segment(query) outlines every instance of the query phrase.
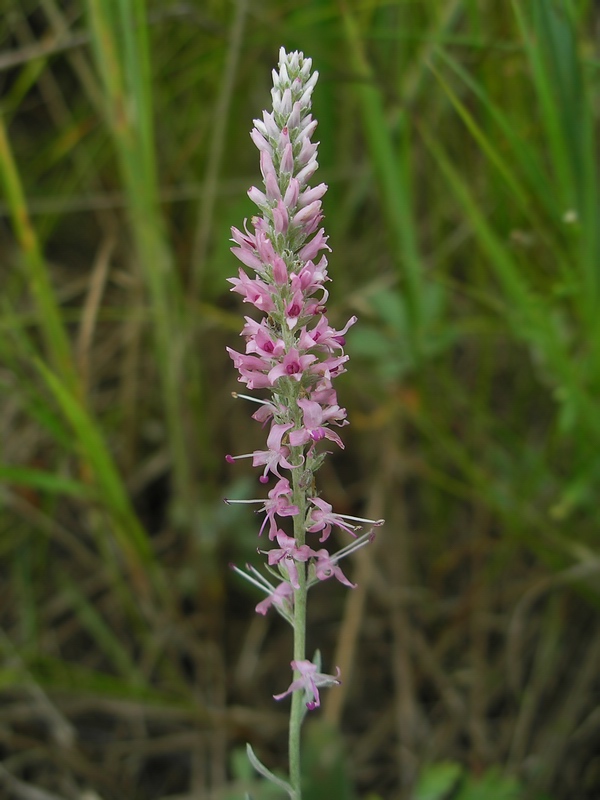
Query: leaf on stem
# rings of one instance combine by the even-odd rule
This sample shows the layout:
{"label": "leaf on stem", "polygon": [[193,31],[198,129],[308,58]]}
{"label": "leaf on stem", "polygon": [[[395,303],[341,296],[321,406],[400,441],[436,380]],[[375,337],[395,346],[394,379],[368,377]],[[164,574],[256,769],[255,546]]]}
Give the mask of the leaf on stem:
{"label": "leaf on stem", "polygon": [[292,800],[295,800],[296,794],[294,790],[290,784],[274,775],[271,771],[262,764],[255,754],[249,742],[246,746],[247,755],[250,762],[257,772],[269,781],[285,791]]}

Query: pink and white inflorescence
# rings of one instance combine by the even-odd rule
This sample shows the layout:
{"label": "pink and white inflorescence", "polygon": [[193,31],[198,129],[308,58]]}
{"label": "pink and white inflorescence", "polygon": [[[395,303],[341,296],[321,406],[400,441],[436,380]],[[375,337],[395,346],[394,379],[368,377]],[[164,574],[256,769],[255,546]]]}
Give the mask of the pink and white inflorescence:
{"label": "pink and white inflorescence", "polygon": [[[243,501],[259,503],[266,515],[262,528],[279,547],[268,551],[269,571],[284,582],[275,586],[251,567],[244,575],[269,595],[256,609],[264,614],[271,605],[292,622],[294,590],[298,588],[298,569],[307,570],[308,586],[333,576],[348,586],[353,586],[337,565],[340,559],[371,539],[371,531],[356,539],[357,522],[368,523],[371,529],[383,521],[364,520],[334,513],[331,506],[321,499],[314,488],[314,475],[325,455],[317,446],[322,439],[343,449],[343,441],[333,428],[347,425],[346,410],[339,406],[333,380],[344,372],[348,357],[344,352],[345,334],[357,320],[353,315],[340,331],[331,327],[326,316],[328,238],[320,225],[323,218],[321,200],[328,188],[323,182],[311,188],[309,182],[317,170],[317,144],[311,140],[317,125],[310,112],[311,96],[319,75],[301,52],[288,53],[280,49],[278,71],[273,70],[272,109],[254,122],[251,138],[259,151],[264,188],[253,187],[247,192],[260,211],[242,231],[232,227],[233,253],[251,273],[240,267],[238,277],[229,279],[232,289],[259,312],[258,319],[247,315],[241,334],[245,340],[244,353],[227,348],[242,382],[250,390],[267,390],[268,398],[247,397],[260,405],[253,417],[269,428],[265,450],[226,458],[230,462],[249,457],[262,472],[259,481],[268,483],[271,475],[277,481],[266,499]],[[352,546],[332,555],[324,547],[314,550],[309,543],[323,544],[334,526],[355,537]],[[303,517],[299,539],[287,535],[280,527],[282,517]],[[300,530],[295,519],[294,531]]]}

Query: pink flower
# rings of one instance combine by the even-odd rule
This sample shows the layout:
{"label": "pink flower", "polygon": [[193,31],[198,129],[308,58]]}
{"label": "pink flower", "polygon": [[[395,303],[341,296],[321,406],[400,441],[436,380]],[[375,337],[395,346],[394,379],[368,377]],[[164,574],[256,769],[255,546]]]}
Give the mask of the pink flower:
{"label": "pink flower", "polygon": [[323,361],[316,364],[310,369],[313,374],[321,375],[328,380],[331,380],[346,371],[344,365],[349,360],[349,356],[340,356],[338,357],[332,357],[328,358]]}
{"label": "pink flower", "polygon": [[281,234],[287,231],[289,223],[289,218],[286,206],[280,198],[276,205],[272,210],[275,233],[277,234]]}
{"label": "pink flower", "polygon": [[307,698],[306,706],[310,711],[320,706],[320,697],[318,689],[324,687],[328,687],[341,684],[339,667],[336,667],[336,675],[334,676],[318,672],[317,665],[308,660],[291,661],[292,669],[300,673],[300,677],[294,680],[285,692],[273,696],[275,700],[280,700],[297,690],[303,689]]}
{"label": "pink flower", "polygon": [[275,259],[279,258],[276,254],[272,243],[265,231],[257,229],[257,232],[255,237],[256,249],[259,257],[264,265],[269,265],[274,263]]}
{"label": "pink flower", "polygon": [[292,174],[294,167],[294,161],[292,144],[289,141],[289,134],[286,126],[282,131],[280,139],[281,143],[285,142],[285,147],[284,147],[280,165],[280,171],[283,176]]}
{"label": "pink flower", "polygon": [[264,259],[261,261],[260,252],[257,256],[257,241],[256,236],[250,233],[247,229],[247,220],[244,220],[244,226],[245,234],[235,227],[231,227],[232,241],[239,246],[230,249],[236,257],[240,259],[243,263],[259,272],[264,269]]}
{"label": "pink flower", "polygon": [[266,402],[252,415],[253,419],[261,423],[263,429],[267,422],[271,421],[273,418],[275,410],[275,406],[273,404]]}
{"label": "pink flower", "polygon": [[255,127],[251,132],[251,136],[252,140],[258,149],[262,152],[265,151],[272,155],[272,148],[263,134]]}
{"label": "pink flower", "polygon": [[285,424],[273,424],[267,440],[267,445],[269,449],[265,451],[255,451],[251,453],[234,456],[230,455],[226,455],[226,462],[233,464],[237,460],[248,458],[252,458],[252,466],[265,466],[263,474],[259,479],[261,483],[267,483],[268,479],[267,474],[269,471],[276,475],[279,479],[283,479],[278,470],[280,465],[288,469],[293,469],[299,466],[301,462],[297,465],[292,464],[286,459],[289,454],[289,449],[286,445],[282,445],[282,437],[289,428],[293,427],[291,423]]}
{"label": "pink flower", "polygon": [[287,569],[291,585],[296,589],[300,588],[297,569],[296,562],[306,562],[311,557],[317,554],[306,544],[298,546],[296,541],[293,537],[289,537],[282,531],[278,531],[276,537],[280,548],[268,551],[268,563],[271,567],[285,560],[285,565]]}
{"label": "pink flower", "polygon": [[284,357],[282,361],[274,367],[268,373],[268,378],[273,386],[281,377],[287,377],[297,381],[301,380],[306,369],[317,360],[315,356],[311,354],[300,356],[298,349],[292,348]]}
{"label": "pink flower", "polygon": [[260,259],[250,250],[246,248],[230,248],[232,253],[247,266],[248,266],[258,271],[263,269],[264,266]]}
{"label": "pink flower", "polygon": [[290,178],[284,197],[284,202],[288,209],[292,209],[299,203],[300,191],[300,187],[298,181],[294,178]]}
{"label": "pink flower", "polygon": [[318,161],[314,157],[304,168],[297,173],[295,177],[296,177],[301,186],[303,186],[307,183],[318,168]]}
{"label": "pink flower", "polygon": [[255,608],[256,612],[264,616],[272,604],[290,612],[292,604],[294,591],[290,583],[284,581],[277,586],[272,593],[268,595],[265,599],[257,604]]}
{"label": "pink flower", "polygon": [[231,348],[227,347],[228,352],[240,374],[239,381],[246,384],[251,389],[263,388],[271,385],[268,377],[265,373],[270,367],[270,362],[263,359],[257,356],[241,354]]}
{"label": "pink flower", "polygon": [[327,184],[321,183],[315,187],[303,191],[298,198],[298,205],[302,208],[308,205],[314,201],[322,198],[326,192],[328,188]]}
{"label": "pink flower", "polygon": [[347,331],[357,320],[356,315],[350,318],[344,328],[338,331],[330,327],[326,317],[322,316],[316,325],[310,331],[303,327],[298,341],[299,349],[306,350],[316,347],[331,352],[337,349],[342,351],[345,344],[345,339],[344,335]]}
{"label": "pink flower", "polygon": [[317,144],[310,141],[308,137],[305,137],[303,140],[301,149],[297,157],[297,163],[300,165],[304,165],[308,163],[316,155],[317,149]]}
{"label": "pink flower", "polygon": [[333,525],[355,536],[356,526],[346,523],[342,515],[334,513],[331,505],[318,497],[314,497],[309,501],[316,507],[310,510],[308,521],[312,523],[307,529],[308,532],[317,532],[324,531],[319,541],[323,542],[329,537]]}
{"label": "pink flower", "polygon": [[357,584],[352,583],[345,575],[326,549],[322,549],[316,552],[317,560],[315,564],[316,576],[321,581],[334,577],[343,584],[351,588],[356,588]]}
{"label": "pink flower", "polygon": [[337,395],[330,382],[328,379],[323,378],[311,389],[311,398],[322,406],[334,407],[339,408],[337,404]]}
{"label": "pink flower", "polygon": [[383,524],[384,520],[374,520],[347,515],[338,514],[333,512],[331,505],[318,497],[314,497],[309,500],[316,507],[311,509],[307,518],[307,532],[317,532],[324,531],[319,541],[324,542],[330,534],[333,525],[345,531],[354,537],[356,537],[355,531],[360,530],[361,526],[352,524],[348,521],[365,523],[373,527],[378,527]]}
{"label": "pink flower", "polygon": [[266,194],[260,190],[256,187],[252,186],[247,193],[251,201],[257,205],[263,211],[269,208],[269,203]]}
{"label": "pink flower", "polygon": [[272,296],[272,291],[268,285],[258,278],[251,280],[241,268],[239,271],[239,279],[233,278],[226,279],[233,284],[232,292],[237,292],[243,296],[244,302],[248,302],[252,304],[257,308],[265,313],[269,313],[275,309],[275,307]]}
{"label": "pink flower", "polygon": [[291,221],[292,226],[296,228],[303,228],[307,229],[314,221],[316,218],[319,222],[322,218],[321,209],[321,200],[316,200],[301,209],[294,215]]}
{"label": "pink flower", "polygon": [[285,424],[273,424],[267,440],[268,451],[254,451],[252,464],[254,467],[265,465],[264,472],[259,481],[267,483],[267,472],[271,472],[281,479],[282,477],[279,472],[279,465],[289,469],[293,469],[297,466],[290,463],[287,458],[289,454],[289,448],[282,444],[283,435],[293,426],[290,422]]}
{"label": "pink flower", "polygon": [[295,292],[299,291],[308,296],[314,294],[316,290],[321,290],[324,294],[322,298],[325,302],[328,296],[324,289],[323,284],[326,280],[330,280],[327,276],[327,259],[323,256],[316,266],[311,260],[307,261],[298,273],[291,273],[291,287]]}
{"label": "pink flower", "polygon": [[302,260],[313,260],[320,250],[325,249],[330,250],[327,244],[328,235],[327,237],[322,227],[315,236],[306,244],[302,247],[297,256]]}
{"label": "pink flower", "polygon": [[337,426],[342,427],[349,424],[346,418],[346,409],[336,404],[323,408],[323,420],[327,422],[331,422]]}
{"label": "pink flower", "polygon": [[284,260],[280,256],[275,256],[272,263],[272,272],[274,281],[278,286],[282,286],[286,284],[288,279],[287,267]]}
{"label": "pink flower", "polygon": [[292,299],[287,304],[285,308],[286,322],[287,326],[291,331],[296,325],[299,318],[303,312],[304,304],[304,296],[301,290],[296,290],[293,295]]}
{"label": "pink flower", "polygon": [[289,482],[286,478],[282,478],[276,484],[268,493],[269,500],[264,501],[264,509],[266,513],[265,519],[259,531],[260,536],[268,520],[270,524],[269,539],[275,539],[277,532],[277,524],[275,520],[275,515],[282,516],[296,516],[299,512],[298,506],[290,502],[292,494],[292,490]]}
{"label": "pink flower", "polygon": [[[268,492],[268,501],[263,498],[257,499],[233,499],[225,498],[224,502],[229,505],[242,504],[260,504],[262,507],[256,512],[265,511],[266,515],[259,531],[259,536],[261,536],[267,522],[270,522],[270,528],[269,539],[274,539],[277,533],[278,529],[275,519],[275,515],[282,516],[296,516],[299,512],[299,508],[290,502],[292,494],[292,489],[289,482],[286,478],[281,478],[273,488]],[[232,456],[230,460],[234,460]]]}
{"label": "pink flower", "polygon": [[292,446],[300,446],[305,444],[310,441],[316,442],[326,438],[334,442],[344,450],[344,445],[339,435],[323,426],[324,421],[323,410],[319,404],[311,400],[300,398],[297,402],[303,411],[303,417],[304,427],[289,434],[289,441]]}
{"label": "pink flower", "polygon": [[258,323],[249,317],[245,317],[247,323],[242,330],[242,335],[247,337],[246,354],[256,353],[260,356],[266,358],[277,358],[283,355],[285,351],[285,344],[282,338],[273,338],[272,332],[268,327],[265,320]]}
{"label": "pink flower", "polygon": [[274,166],[270,148],[263,148],[260,152],[260,167],[263,178],[266,183],[270,176],[277,181],[277,173]]}

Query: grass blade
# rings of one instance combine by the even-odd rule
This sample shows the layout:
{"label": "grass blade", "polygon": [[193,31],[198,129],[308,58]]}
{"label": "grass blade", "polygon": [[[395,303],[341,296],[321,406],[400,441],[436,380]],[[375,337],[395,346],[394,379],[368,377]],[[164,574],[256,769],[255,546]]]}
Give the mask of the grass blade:
{"label": "grass blade", "polygon": [[348,7],[343,6],[344,29],[352,67],[357,76],[355,90],[360,110],[364,134],[380,189],[382,211],[385,218],[394,257],[402,268],[406,289],[406,298],[414,349],[418,353],[423,312],[422,265],[415,233],[407,158],[408,138],[408,120],[404,119],[403,157],[398,159],[385,113],[383,99],[363,48],[357,22]]}
{"label": "grass blade", "polygon": [[85,461],[90,466],[104,502],[110,512],[114,533],[121,547],[136,585],[146,593],[148,588],[148,571],[151,577],[157,578],[157,565],[146,535],[132,507],[112,458],[100,433],[86,410],[60,378],[41,362],[37,360],[36,365],[41,376],[72,428]]}
{"label": "grass blade", "polygon": [[131,227],[137,254],[149,295],[154,323],[154,340],[174,474],[174,501],[186,511],[184,524],[189,523],[195,500],[190,464],[191,450],[188,446],[190,435],[183,422],[189,418],[184,408],[186,334],[185,329],[185,309],[172,255],[167,242],[159,207],[154,146],[148,43],[143,0],[121,0],[116,8],[99,0],[88,0],[87,5],[93,47],[105,94],[105,115],[118,158],[120,171],[127,199]]}
{"label": "grass blade", "polygon": [[31,289],[38,308],[40,324],[47,352],[56,369],[70,387],[74,388],[77,384],[70,347],[48,271],[40,249],[35,229],[29,216],[20,178],[7,135],[2,115],[0,113],[0,179],[3,183],[8,206],[13,226],[22,255]]}

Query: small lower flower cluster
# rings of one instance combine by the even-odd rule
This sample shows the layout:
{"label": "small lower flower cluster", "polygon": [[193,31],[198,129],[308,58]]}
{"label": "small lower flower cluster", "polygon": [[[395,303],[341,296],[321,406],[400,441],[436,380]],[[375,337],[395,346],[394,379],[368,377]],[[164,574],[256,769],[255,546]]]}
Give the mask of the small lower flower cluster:
{"label": "small lower flower cluster", "polygon": [[[372,528],[384,522],[339,515],[316,493],[314,477],[326,454],[316,446],[324,439],[343,449],[341,437],[330,427],[348,425],[345,408],[340,408],[332,381],[346,370],[345,333],[357,320],[353,315],[340,331],[331,327],[326,316],[327,288],[327,237],[320,223],[322,219],[321,200],[328,187],[322,183],[312,189],[307,183],[317,169],[317,145],[310,140],[317,125],[309,111],[318,73],[311,74],[311,61],[298,52],[288,54],[280,50],[279,71],[273,71],[273,111],[256,120],[251,136],[259,151],[264,191],[252,186],[248,194],[262,214],[252,219],[253,231],[232,229],[234,255],[256,274],[252,278],[240,267],[238,277],[229,279],[233,290],[262,315],[258,320],[246,315],[241,335],[246,339],[244,353],[227,348],[242,382],[250,390],[268,390],[268,398],[235,394],[260,405],[252,417],[269,428],[265,450],[226,458],[231,463],[242,458],[252,458],[252,465],[261,469],[260,483],[267,484],[272,475],[276,481],[267,498],[234,502],[258,503],[265,516],[258,535],[268,529],[268,538],[278,545],[267,551],[267,569],[277,582],[273,583],[252,567],[237,571],[268,595],[255,609],[263,615],[272,606],[294,626],[295,593],[333,576],[349,588],[355,585],[343,574],[338,561],[372,539]],[[322,675],[311,661],[295,660],[292,664],[296,677],[286,693],[274,696],[279,699],[301,687],[306,691],[308,709],[319,706],[318,687],[338,682],[338,676]],[[336,553],[310,544],[311,534],[320,545],[327,541],[334,526],[353,536],[354,542]],[[294,532],[291,537],[281,527],[283,518],[292,518]],[[358,523],[367,523],[371,530],[357,538]]]}

